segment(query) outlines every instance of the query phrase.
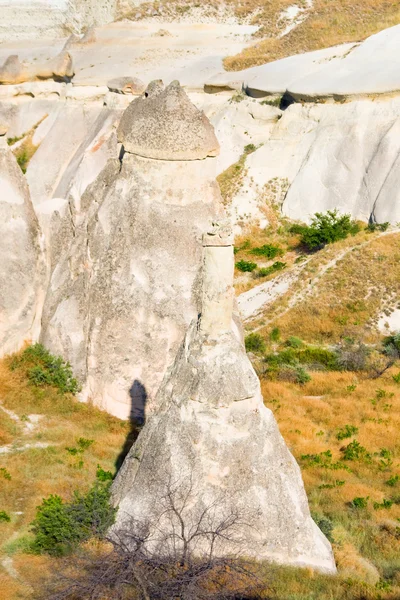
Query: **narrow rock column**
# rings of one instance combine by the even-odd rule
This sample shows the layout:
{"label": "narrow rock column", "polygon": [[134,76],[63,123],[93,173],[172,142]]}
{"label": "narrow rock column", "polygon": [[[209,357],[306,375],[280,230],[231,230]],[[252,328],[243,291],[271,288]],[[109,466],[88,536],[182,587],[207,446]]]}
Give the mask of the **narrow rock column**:
{"label": "narrow rock column", "polygon": [[234,298],[233,280],[234,268],[233,235],[230,227],[217,224],[212,231],[203,236],[203,283],[202,310],[200,322],[200,334],[214,338],[231,331],[232,327],[233,302]]}

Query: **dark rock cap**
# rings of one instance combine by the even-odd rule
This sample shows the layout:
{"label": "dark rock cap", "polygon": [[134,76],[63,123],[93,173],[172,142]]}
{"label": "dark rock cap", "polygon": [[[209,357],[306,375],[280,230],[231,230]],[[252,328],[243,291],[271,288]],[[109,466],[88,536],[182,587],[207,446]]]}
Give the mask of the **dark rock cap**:
{"label": "dark rock cap", "polygon": [[151,82],[144,94],[139,98],[133,101],[123,114],[118,130],[118,141],[124,145],[125,151],[144,157],[161,160],[196,160],[219,155],[220,147],[212,125],[204,113],[194,106],[179,83],[175,81],[165,88],[160,80]]}

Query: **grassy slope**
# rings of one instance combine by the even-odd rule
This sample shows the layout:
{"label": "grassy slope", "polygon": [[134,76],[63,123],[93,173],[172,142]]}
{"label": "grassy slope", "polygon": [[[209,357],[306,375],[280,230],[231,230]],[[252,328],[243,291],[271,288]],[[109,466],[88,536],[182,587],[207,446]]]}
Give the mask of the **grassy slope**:
{"label": "grassy slope", "polygon": [[[13,452],[0,455],[0,467],[6,468],[12,477],[9,481],[0,475],[0,508],[11,515],[11,523],[0,523],[0,589],[7,600],[30,597],[29,587],[11,578],[1,566],[3,558],[13,557],[14,565],[26,583],[34,587],[38,578],[48,569],[52,568],[51,561],[40,557],[23,554],[24,540],[29,539],[29,525],[34,518],[36,506],[40,504],[42,499],[50,494],[58,494],[66,499],[70,498],[76,489],[87,490],[95,478],[98,463],[106,470],[115,471],[115,462],[124,444],[129,428],[127,424],[87,405],[79,403],[72,396],[63,396],[51,388],[40,390],[29,385],[24,375],[8,370],[7,361],[0,361],[0,399],[2,406],[18,415],[19,421],[13,420],[0,409],[0,445],[13,444]],[[93,445],[81,455],[73,456],[65,448],[75,446],[79,437],[94,440]],[[40,419],[33,431],[26,431],[27,416],[40,414]],[[43,448],[23,448],[24,444],[49,444]]]}

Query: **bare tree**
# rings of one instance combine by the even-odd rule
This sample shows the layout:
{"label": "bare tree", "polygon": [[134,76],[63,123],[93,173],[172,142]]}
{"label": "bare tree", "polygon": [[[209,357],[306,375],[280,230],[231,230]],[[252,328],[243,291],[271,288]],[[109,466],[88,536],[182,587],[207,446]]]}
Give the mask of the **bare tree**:
{"label": "bare tree", "polygon": [[[226,497],[207,505],[194,516],[190,508],[193,496],[192,485],[187,479],[185,484],[168,482],[164,493],[157,498],[157,509],[151,517],[143,520],[131,518],[127,520],[124,528],[113,532],[101,549],[82,547],[79,552],[61,563],[62,567],[47,583],[45,591],[37,597],[48,600],[234,600],[259,598],[260,583],[256,574],[256,565],[245,560],[241,554],[243,530],[247,526],[251,527],[232,506]],[[231,550],[226,557],[226,548]]]}

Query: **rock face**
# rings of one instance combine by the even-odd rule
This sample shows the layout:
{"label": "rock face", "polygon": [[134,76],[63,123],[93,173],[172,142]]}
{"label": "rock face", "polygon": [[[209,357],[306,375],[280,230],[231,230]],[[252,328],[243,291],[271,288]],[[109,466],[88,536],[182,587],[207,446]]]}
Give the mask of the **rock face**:
{"label": "rock face", "polygon": [[190,160],[203,159],[209,156],[218,156],[220,148],[213,128],[203,112],[199,111],[190,101],[178,81],[172,82],[165,90],[162,82],[154,81],[148,88],[144,95],[133,102],[125,112],[121,120],[118,131],[118,138],[128,152],[149,158],[161,160]]}
{"label": "rock face", "polygon": [[116,78],[108,81],[107,86],[111,92],[126,94],[137,95],[141,94],[145,91],[146,87],[144,83],[140,79],[132,77],[122,77],[120,78]]}
{"label": "rock face", "polygon": [[[286,564],[309,566],[331,572],[336,570],[330,545],[311,518],[299,468],[286,446],[272,414],[263,404],[259,382],[243,346],[231,331],[232,313],[234,260],[232,242],[223,234],[219,235],[214,231],[212,236],[205,236],[202,314],[192,324],[174,362],[159,391],[157,401],[158,411],[150,417],[124,463],[113,485],[113,500],[119,508],[114,532],[121,535],[137,522],[157,522],[158,531],[172,535],[176,521],[160,517],[155,507],[162,506],[162,501],[174,488],[189,498],[180,515],[190,529],[211,506],[215,512],[214,517],[223,521],[233,510],[242,516],[242,528],[238,533],[243,543],[241,549],[244,556]],[[216,551],[219,555],[230,554],[232,541],[220,542]]]}
{"label": "rock face", "polygon": [[0,0],[0,39],[35,39],[55,37],[60,37],[68,31],[74,31],[81,34],[88,26],[105,24],[113,21],[117,12],[117,0],[9,0]]}
{"label": "rock face", "polygon": [[0,356],[16,351],[23,345],[24,341],[37,340],[40,330],[40,320],[44,291],[45,268],[42,256],[41,240],[38,223],[32,206],[26,181],[12,153],[0,141],[0,257]]}
{"label": "rock face", "polygon": [[[41,340],[51,350],[69,360],[83,385],[83,396],[117,416],[142,418],[145,406],[150,409],[167,367],[171,363],[191,321],[198,313],[200,305],[201,237],[204,230],[221,214],[220,195],[215,179],[216,160],[211,158],[201,161],[162,161],[140,157],[126,151],[121,162],[117,159],[111,160],[83,195],[76,216],[77,204],[72,197],[68,205],[73,209],[61,211],[52,218],[52,261],[50,282],[43,314]],[[173,112],[163,116],[171,120],[175,118]],[[158,120],[157,112],[152,116]]]}
{"label": "rock face", "polygon": [[72,59],[70,55],[67,51],[62,51],[59,55],[54,58],[44,62],[42,64],[28,65],[22,63],[16,55],[11,54],[0,69],[0,84],[6,84],[13,85],[31,81],[49,79],[57,79],[59,80],[70,79],[74,74]]}
{"label": "rock face", "polygon": [[241,189],[233,202],[239,216],[250,213],[252,203],[262,207],[265,202],[269,186],[280,187],[282,192],[271,199],[281,207],[284,214],[292,219],[309,222],[315,213],[335,209],[364,221],[389,222],[395,225],[400,219],[399,174],[399,130],[400,102],[399,97],[380,102],[363,100],[342,104],[293,104],[287,109],[272,131],[269,140],[248,158],[246,165],[248,170]]}

